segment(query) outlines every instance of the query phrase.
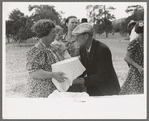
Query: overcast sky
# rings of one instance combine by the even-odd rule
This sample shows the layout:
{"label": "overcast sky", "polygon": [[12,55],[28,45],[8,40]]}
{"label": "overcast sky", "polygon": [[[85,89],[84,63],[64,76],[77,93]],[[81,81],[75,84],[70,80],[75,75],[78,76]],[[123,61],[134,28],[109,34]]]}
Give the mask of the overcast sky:
{"label": "overcast sky", "polygon": [[54,5],[56,10],[58,11],[62,11],[66,14],[63,14],[63,17],[67,17],[71,15],[74,15],[78,17],[78,19],[80,19],[86,17],[87,11],[86,9],[85,9],[87,5],[102,5],[111,6],[116,8],[112,13],[115,15],[116,19],[123,18],[129,16],[125,11],[127,7],[127,6],[132,5],[142,5],[142,6],[146,5],[142,2],[111,2],[3,2],[3,16],[4,20],[7,20],[9,15],[12,10],[17,8],[26,15],[30,15],[32,13],[29,13],[28,8],[29,5]]}

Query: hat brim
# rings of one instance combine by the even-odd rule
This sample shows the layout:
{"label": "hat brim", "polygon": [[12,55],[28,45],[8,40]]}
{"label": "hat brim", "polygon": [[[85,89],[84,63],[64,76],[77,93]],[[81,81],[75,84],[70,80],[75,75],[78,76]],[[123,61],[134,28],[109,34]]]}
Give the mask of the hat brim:
{"label": "hat brim", "polygon": [[72,33],[72,35],[78,35],[86,33],[90,33],[92,31],[85,31],[81,33]]}
{"label": "hat brim", "polygon": [[72,35],[79,35],[83,33],[81,33],[72,33]]}
{"label": "hat brim", "polygon": [[138,23],[134,21],[134,22],[129,23],[127,28],[129,29],[130,27],[130,25]]}

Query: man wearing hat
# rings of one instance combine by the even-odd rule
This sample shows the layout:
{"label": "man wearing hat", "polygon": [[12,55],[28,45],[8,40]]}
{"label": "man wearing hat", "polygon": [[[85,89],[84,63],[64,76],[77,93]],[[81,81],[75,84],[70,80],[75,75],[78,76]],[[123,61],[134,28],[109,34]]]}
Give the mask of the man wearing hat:
{"label": "man wearing hat", "polygon": [[116,95],[119,93],[120,89],[120,87],[117,76],[114,69],[112,62],[111,52],[109,48],[103,43],[94,39],[93,37],[93,33],[92,31],[93,27],[91,24],[87,23],[82,23],[76,27],[73,31],[72,34],[76,36],[76,42],[77,40],[80,44],[80,59],[83,65],[85,66],[86,70],[82,75],[73,81],[73,84],[79,84],[77,83],[84,84],[87,89],[87,93],[91,96],[97,96],[112,95]]}
{"label": "man wearing hat", "polygon": [[135,26],[137,22],[133,20],[131,20],[128,24],[127,28],[128,28],[129,31],[130,29],[130,42],[137,37],[138,37],[138,35],[135,31]]}
{"label": "man wearing hat", "polygon": [[88,22],[87,18],[82,18],[81,20],[81,24],[82,23]]}

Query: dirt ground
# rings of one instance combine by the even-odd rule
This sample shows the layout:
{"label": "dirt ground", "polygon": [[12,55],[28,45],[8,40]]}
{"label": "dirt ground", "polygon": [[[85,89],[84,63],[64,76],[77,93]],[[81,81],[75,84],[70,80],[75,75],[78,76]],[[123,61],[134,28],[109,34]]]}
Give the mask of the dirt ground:
{"label": "dirt ground", "polygon": [[[11,97],[16,98],[25,98],[24,92],[24,88],[27,80],[26,77],[27,77],[26,64],[26,54],[27,50],[32,46],[15,47],[17,46],[14,44],[7,44],[6,47],[6,54],[4,55],[6,58],[6,73],[5,71],[6,76],[4,80],[3,79],[3,84],[5,87],[5,96],[11,98]],[[109,36],[109,38],[101,37],[103,36],[97,37],[99,36],[95,37],[102,42],[108,45],[111,50],[112,54],[112,58],[115,70],[117,74],[119,80],[120,86],[123,84],[126,79],[128,71],[128,66],[124,60],[124,58],[128,44],[129,41],[124,39],[119,36],[113,35],[115,36]]]}

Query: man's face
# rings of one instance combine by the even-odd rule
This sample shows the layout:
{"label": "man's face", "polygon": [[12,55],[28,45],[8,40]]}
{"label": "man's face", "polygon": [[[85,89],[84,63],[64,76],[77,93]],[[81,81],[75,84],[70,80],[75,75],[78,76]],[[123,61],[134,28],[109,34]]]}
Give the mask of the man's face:
{"label": "man's face", "polygon": [[80,47],[86,46],[87,44],[87,39],[85,35],[86,34],[79,34],[81,35],[76,35],[75,37],[75,41],[78,41],[79,43]]}

